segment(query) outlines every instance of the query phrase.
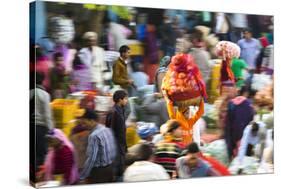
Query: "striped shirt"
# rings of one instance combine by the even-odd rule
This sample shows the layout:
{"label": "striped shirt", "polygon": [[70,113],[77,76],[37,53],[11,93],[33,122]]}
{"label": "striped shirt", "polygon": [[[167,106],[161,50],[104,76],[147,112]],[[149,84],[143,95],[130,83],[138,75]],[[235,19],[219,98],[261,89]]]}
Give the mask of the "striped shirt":
{"label": "striped shirt", "polygon": [[155,163],[162,165],[166,170],[171,177],[172,175],[172,174],[176,169],[176,163],[175,165],[176,159],[180,157],[183,149],[183,145],[179,142],[161,142],[156,145],[155,158]]}
{"label": "striped shirt", "polygon": [[114,137],[112,132],[111,129],[107,128],[106,127],[101,125],[97,125],[93,132],[90,135],[88,140],[87,153],[86,151],[87,158],[85,163],[84,164],[84,168],[81,173],[80,179],[84,179],[88,177],[92,169],[94,168],[107,166],[111,164],[115,158],[116,154],[116,149]]}

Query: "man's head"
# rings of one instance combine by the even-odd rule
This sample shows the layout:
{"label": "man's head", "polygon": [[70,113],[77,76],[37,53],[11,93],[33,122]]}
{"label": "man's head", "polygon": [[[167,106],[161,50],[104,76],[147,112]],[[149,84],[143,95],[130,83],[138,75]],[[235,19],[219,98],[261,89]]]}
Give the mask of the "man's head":
{"label": "man's head", "polygon": [[138,146],[138,150],[137,148],[136,153],[137,161],[147,161],[152,157],[153,153],[152,147],[148,144],[146,143],[142,143]]}
{"label": "man's head", "polygon": [[243,96],[247,98],[249,97],[249,92],[248,87],[244,85],[244,87],[243,85],[239,91],[239,96]]}
{"label": "man's head", "polygon": [[169,120],[167,123],[167,133],[170,133],[173,137],[177,138],[181,138],[182,136],[182,130],[180,124],[177,120]]}
{"label": "man's head", "polygon": [[98,36],[97,33],[93,32],[87,32],[83,35],[83,39],[85,40],[87,48],[88,47],[96,46],[97,44],[97,40]]}
{"label": "man's head", "polygon": [[189,144],[187,148],[186,163],[190,168],[193,168],[197,166],[198,162],[199,153],[200,151],[198,146],[197,143],[193,142],[190,144]]}
{"label": "man's head", "polygon": [[259,128],[259,124],[255,122],[252,124],[251,132],[252,136],[257,136],[258,134]]}
{"label": "man's head", "polygon": [[117,104],[121,106],[126,106],[128,102],[128,94],[123,90],[117,90],[113,95],[113,100],[115,103],[116,104]]}
{"label": "man's head", "polygon": [[55,65],[58,66],[58,65],[62,65],[64,60],[63,54],[60,52],[56,52],[53,57]]}
{"label": "man's head", "polygon": [[86,110],[86,111],[82,117],[80,117],[79,122],[81,125],[85,126],[90,129],[96,128],[95,127],[97,124],[98,120],[98,116],[96,112],[92,110]]}
{"label": "man's head", "polygon": [[246,28],[245,30],[244,28],[243,34],[244,38],[248,40],[252,38],[252,30],[250,28]]}
{"label": "man's head", "polygon": [[119,49],[120,56],[125,60],[129,58],[130,54],[130,48],[126,45],[122,45]]}
{"label": "man's head", "polygon": [[197,44],[203,41],[203,32],[197,29],[192,29],[190,32],[190,40],[192,43],[192,44],[196,46]]}

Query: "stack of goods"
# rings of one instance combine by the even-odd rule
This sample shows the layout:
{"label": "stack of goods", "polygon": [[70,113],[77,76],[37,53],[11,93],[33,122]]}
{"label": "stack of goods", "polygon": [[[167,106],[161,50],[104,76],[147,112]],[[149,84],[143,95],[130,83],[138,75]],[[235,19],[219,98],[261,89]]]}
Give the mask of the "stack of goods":
{"label": "stack of goods", "polygon": [[70,136],[71,131],[72,129],[75,125],[75,118],[83,115],[84,113],[84,109],[80,109],[79,106],[79,100],[65,99],[55,99],[51,104],[53,116],[55,123],[56,128],[61,128],[66,135],[66,136]]}
{"label": "stack of goods", "polygon": [[193,57],[188,54],[178,54],[173,57],[168,67],[168,70],[163,80],[162,89],[163,93],[167,95],[170,100],[173,101],[176,106],[178,106],[179,111],[183,111],[187,109],[188,106],[198,106],[202,98],[203,97],[207,97],[205,86],[204,82],[197,66],[194,61]]}
{"label": "stack of goods", "polygon": [[216,52],[217,56],[221,57],[224,59],[222,60],[228,59],[239,58],[240,54],[240,47],[234,43],[227,41],[220,41],[216,46]]}
{"label": "stack of goods", "polygon": [[216,46],[216,55],[222,58],[221,73],[220,79],[221,83],[221,94],[227,94],[231,92],[233,87],[235,83],[235,78],[233,73],[231,69],[231,63],[233,58],[238,58],[240,55],[240,47],[234,43],[227,41],[220,41]]}
{"label": "stack of goods", "polygon": [[220,78],[221,60],[219,59],[214,59],[210,61],[211,63],[212,68],[210,82],[210,87],[208,93],[209,94],[208,101],[210,103],[214,103],[214,102],[220,95]]}
{"label": "stack of goods", "polygon": [[273,85],[271,84],[267,86],[261,90],[257,92],[254,98],[255,104],[256,104],[261,107],[265,107],[265,106],[269,107],[273,107]]}
{"label": "stack of goods", "polygon": [[67,18],[60,16],[56,16],[58,17],[54,17],[50,18],[49,23],[49,31],[48,31],[51,38],[55,43],[60,44],[66,44],[72,41],[74,37],[75,33],[73,21]]}

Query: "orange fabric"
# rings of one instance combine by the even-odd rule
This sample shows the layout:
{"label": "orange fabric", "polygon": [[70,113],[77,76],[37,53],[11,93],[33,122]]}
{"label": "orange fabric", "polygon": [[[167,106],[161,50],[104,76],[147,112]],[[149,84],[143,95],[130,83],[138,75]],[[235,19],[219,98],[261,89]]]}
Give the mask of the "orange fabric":
{"label": "orange fabric", "polygon": [[175,119],[180,122],[183,132],[183,143],[186,145],[192,142],[193,138],[193,126],[199,118],[203,115],[204,111],[204,102],[203,100],[200,102],[199,109],[194,116],[190,118],[186,118],[183,112],[178,111],[174,111],[173,103],[172,102],[168,102],[167,104],[167,108],[170,119]]}

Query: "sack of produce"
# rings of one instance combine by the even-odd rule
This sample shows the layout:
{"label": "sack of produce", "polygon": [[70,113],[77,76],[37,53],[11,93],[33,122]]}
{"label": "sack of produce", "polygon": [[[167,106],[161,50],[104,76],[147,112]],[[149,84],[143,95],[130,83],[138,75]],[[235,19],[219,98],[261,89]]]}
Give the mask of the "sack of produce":
{"label": "sack of produce", "polygon": [[179,109],[187,107],[193,105],[198,106],[202,98],[203,97],[207,98],[205,86],[202,76],[192,56],[188,54],[178,54],[173,56],[171,62],[168,67],[168,71],[163,79],[162,85],[162,89],[163,93],[167,95],[170,100],[174,102],[175,105],[179,107]]}
{"label": "sack of produce", "polygon": [[51,39],[56,43],[62,44],[66,44],[72,41],[74,37],[75,33],[73,21],[70,19],[61,16],[58,16],[50,18],[48,28],[48,32],[50,36]]}

